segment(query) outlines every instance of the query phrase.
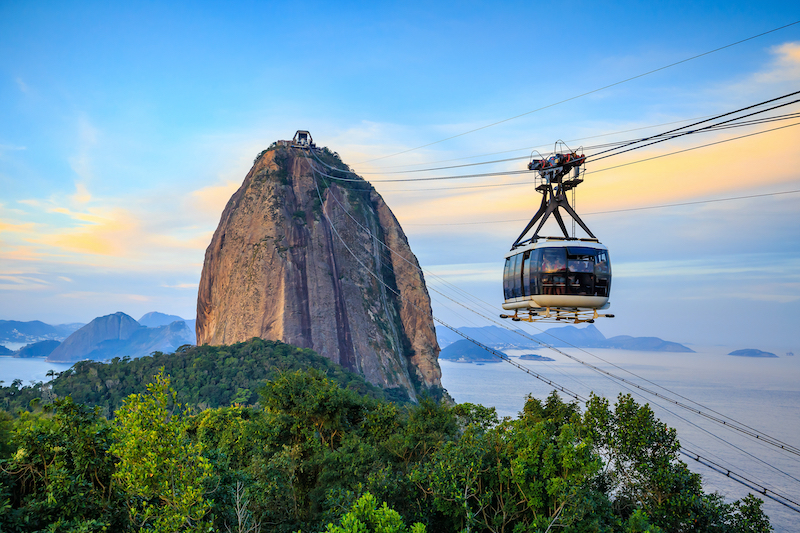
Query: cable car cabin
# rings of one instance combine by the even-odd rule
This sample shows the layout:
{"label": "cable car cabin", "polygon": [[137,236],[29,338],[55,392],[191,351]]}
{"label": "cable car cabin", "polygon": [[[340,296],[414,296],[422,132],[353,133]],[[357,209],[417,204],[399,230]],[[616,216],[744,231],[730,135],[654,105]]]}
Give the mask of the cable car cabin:
{"label": "cable car cabin", "polygon": [[505,303],[501,306],[506,310],[527,311],[534,309],[550,309],[570,311],[603,309],[608,307],[611,281],[611,269],[607,248],[594,239],[574,239],[566,240],[549,238],[511,251],[506,256],[503,283]]}

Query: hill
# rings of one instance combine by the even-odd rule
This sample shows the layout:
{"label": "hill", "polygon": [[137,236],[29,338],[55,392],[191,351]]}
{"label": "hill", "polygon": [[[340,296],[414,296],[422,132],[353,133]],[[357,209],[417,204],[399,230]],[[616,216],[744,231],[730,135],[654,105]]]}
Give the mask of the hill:
{"label": "hill", "polygon": [[100,407],[105,415],[111,415],[128,395],[142,392],[162,366],[171,377],[180,402],[201,409],[228,406],[237,403],[246,405],[255,404],[259,398],[257,392],[266,380],[272,379],[280,372],[316,368],[344,387],[372,397],[406,403],[409,399],[398,389],[383,390],[368,383],[360,375],[349,372],[339,365],[309,349],[302,349],[276,341],[256,339],[228,346],[185,346],[170,355],[161,352],[138,358],[115,358],[107,363],[92,361],[80,361],[48,383],[19,388],[14,386],[0,388],[0,403],[10,412],[29,409],[31,400],[38,398],[46,401],[71,396],[75,402]]}
{"label": "hill", "polygon": [[138,322],[145,327],[159,327],[167,325],[177,321],[180,322],[185,322],[184,319],[176,315],[170,315],[158,312],[148,312],[139,319]]}
{"label": "hill", "polygon": [[34,357],[46,357],[50,355],[55,348],[59,346],[60,342],[56,340],[45,340],[27,345],[14,353],[15,357],[25,358]]}
{"label": "hill", "polygon": [[75,323],[56,325],[52,325],[36,320],[27,322],[12,320],[0,320],[0,345],[9,343],[20,344],[30,344],[44,340],[63,340],[76,330],[80,328],[84,324]]}

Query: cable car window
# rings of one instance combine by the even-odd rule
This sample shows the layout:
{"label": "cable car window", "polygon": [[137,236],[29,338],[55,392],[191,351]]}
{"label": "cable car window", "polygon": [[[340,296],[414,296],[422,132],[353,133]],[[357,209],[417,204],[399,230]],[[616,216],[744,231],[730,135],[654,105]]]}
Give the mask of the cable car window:
{"label": "cable car window", "polygon": [[542,249],[532,250],[528,264],[530,282],[529,295],[542,294],[541,290],[540,275],[540,268],[542,257]]}
{"label": "cable car window", "polygon": [[562,295],[566,293],[566,250],[563,248],[547,248],[542,250],[541,276],[542,294]]}
{"label": "cable car window", "polygon": [[596,279],[595,284],[595,294],[598,296],[608,297],[610,293],[611,272],[608,254],[606,251],[599,251],[595,259],[595,275]]}
{"label": "cable car window", "polygon": [[596,250],[589,248],[577,248],[571,247],[567,249],[568,275],[567,285],[569,294],[586,296],[594,294],[594,265]]}
{"label": "cable car window", "polygon": [[599,251],[596,258],[595,263],[595,273],[599,275],[602,274],[610,275],[610,269],[609,264],[608,255],[606,251]]}
{"label": "cable car window", "polygon": [[531,251],[526,251],[523,255],[521,268],[522,272],[522,292],[521,296],[528,296],[531,294],[530,289],[530,270],[529,266],[531,261],[530,260]]}
{"label": "cable car window", "polygon": [[513,291],[513,297],[522,297],[522,277],[521,273],[522,261],[522,254],[518,254],[514,256],[513,269],[513,283],[512,287]]}
{"label": "cable car window", "polygon": [[541,269],[542,273],[549,273],[564,272],[566,269],[566,258],[565,249],[561,248],[542,249],[542,264]]}
{"label": "cable car window", "polygon": [[510,281],[511,277],[510,275],[512,258],[507,258],[505,263],[503,277],[503,283],[504,299],[507,300],[511,298]]}

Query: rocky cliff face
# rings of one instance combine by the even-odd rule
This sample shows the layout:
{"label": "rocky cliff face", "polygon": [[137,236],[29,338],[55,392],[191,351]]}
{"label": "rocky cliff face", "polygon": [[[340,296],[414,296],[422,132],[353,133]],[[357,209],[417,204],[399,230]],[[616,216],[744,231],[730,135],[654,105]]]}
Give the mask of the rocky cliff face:
{"label": "rocky cliff face", "polygon": [[421,390],[441,391],[437,345],[428,294],[421,271],[398,222],[379,194],[364,180],[330,183],[312,171],[312,165],[326,173],[354,177],[325,167],[315,156],[333,167],[346,168],[338,158],[326,150],[314,154],[279,145],[261,154],[239,189],[228,202],[206,254],[198,293],[197,344],[225,345],[258,337],[310,348],[385,388],[402,387],[413,400]]}

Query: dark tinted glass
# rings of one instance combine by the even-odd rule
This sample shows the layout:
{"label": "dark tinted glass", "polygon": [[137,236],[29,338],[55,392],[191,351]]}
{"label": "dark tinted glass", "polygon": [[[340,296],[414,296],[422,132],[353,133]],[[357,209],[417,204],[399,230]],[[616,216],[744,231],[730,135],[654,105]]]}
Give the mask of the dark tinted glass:
{"label": "dark tinted glass", "polygon": [[562,272],[566,271],[566,250],[563,248],[548,248],[542,250],[542,254],[541,273],[549,273]]}
{"label": "dark tinted glass", "polygon": [[517,254],[519,255],[514,256],[513,269],[514,267],[513,276],[513,297],[522,297],[522,277],[521,273],[522,261],[522,254]]}
{"label": "dark tinted glass", "polygon": [[531,294],[530,291],[530,257],[531,251],[526,251],[523,256],[522,271],[522,296],[528,296]]}
{"label": "dark tinted glass", "polygon": [[528,294],[532,295],[541,294],[540,274],[540,266],[542,258],[542,249],[538,249],[531,252],[530,260],[528,261],[530,276],[530,288]]}

